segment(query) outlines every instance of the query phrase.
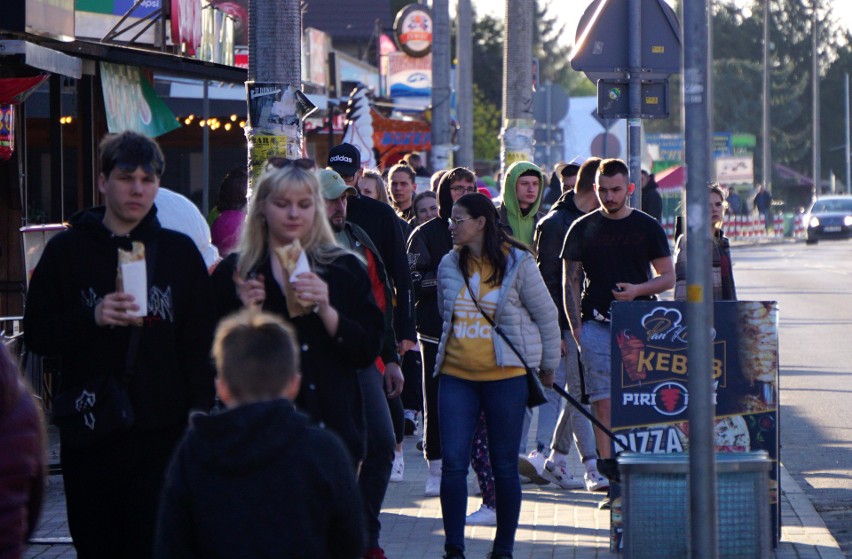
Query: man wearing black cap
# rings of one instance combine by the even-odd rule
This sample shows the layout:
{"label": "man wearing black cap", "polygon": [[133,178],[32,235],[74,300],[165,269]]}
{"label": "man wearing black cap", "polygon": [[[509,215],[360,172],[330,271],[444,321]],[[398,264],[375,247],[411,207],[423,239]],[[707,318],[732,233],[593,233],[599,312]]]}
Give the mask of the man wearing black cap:
{"label": "man wearing black cap", "polygon": [[358,475],[358,486],[361,495],[367,533],[367,545],[362,557],[366,559],[386,559],[383,549],[379,545],[381,525],[379,516],[390,478],[396,443],[389,405],[394,401],[402,414],[401,404],[398,399],[403,389],[403,377],[399,364],[397,344],[392,326],[391,291],[382,259],[367,233],[347,219],[349,199],[357,193],[355,188],[346,184],[337,172],[323,168],[317,172],[321,193],[326,202],[327,215],[338,242],[364,258],[376,301],[385,316],[385,335],[380,355],[384,369],[384,376],[375,363],[358,371],[367,431],[367,451]]}
{"label": "man wearing black cap", "polygon": [[328,166],[338,173],[348,185],[355,187],[361,175],[361,161],[359,149],[352,144],[344,143],[332,148],[329,153]]}
{"label": "man wearing black cap", "polygon": [[[414,328],[414,307],[411,281],[403,236],[394,210],[388,205],[359,194],[348,199],[347,220],[361,227],[370,237],[381,256],[396,293],[396,303],[394,319],[394,328],[397,334],[399,354],[403,355],[415,344],[416,334]],[[346,184],[356,188],[362,173],[360,152],[354,145],[345,143],[334,147],[329,152],[328,167],[340,174]]]}

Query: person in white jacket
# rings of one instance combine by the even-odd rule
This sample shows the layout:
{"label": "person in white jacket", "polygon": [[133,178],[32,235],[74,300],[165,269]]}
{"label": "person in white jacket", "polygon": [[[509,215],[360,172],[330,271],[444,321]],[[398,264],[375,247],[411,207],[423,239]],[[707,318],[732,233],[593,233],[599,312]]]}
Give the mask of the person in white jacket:
{"label": "person in white jacket", "polygon": [[466,477],[474,429],[480,413],[484,412],[488,436],[489,455],[494,475],[497,500],[497,526],[491,559],[511,559],[521,503],[521,493],[517,458],[527,397],[526,370],[520,358],[501,335],[492,329],[492,320],[529,365],[547,372],[543,383],[552,382],[553,371],[560,359],[560,334],[556,308],[529,250],[501,229],[497,212],[490,200],[480,193],[463,195],[453,205],[449,228],[455,248],[442,259],[438,271],[438,305],[444,325],[437,356],[435,374],[441,375],[438,391],[439,420],[443,453],[441,495],[447,559],[464,558],[464,532],[467,495]]}

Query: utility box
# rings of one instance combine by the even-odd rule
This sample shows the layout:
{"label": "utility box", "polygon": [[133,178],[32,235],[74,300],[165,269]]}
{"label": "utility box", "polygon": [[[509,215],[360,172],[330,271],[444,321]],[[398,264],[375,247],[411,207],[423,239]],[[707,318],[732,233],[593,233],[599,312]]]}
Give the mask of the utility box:
{"label": "utility box", "polygon": [[[622,482],[623,510],[623,547],[625,559],[683,559],[689,556],[690,539],[689,502],[689,457],[688,453],[658,454],[624,453],[617,458]],[[769,472],[773,464],[765,451],[716,453],[719,559],[770,559],[772,547],[769,496]]]}

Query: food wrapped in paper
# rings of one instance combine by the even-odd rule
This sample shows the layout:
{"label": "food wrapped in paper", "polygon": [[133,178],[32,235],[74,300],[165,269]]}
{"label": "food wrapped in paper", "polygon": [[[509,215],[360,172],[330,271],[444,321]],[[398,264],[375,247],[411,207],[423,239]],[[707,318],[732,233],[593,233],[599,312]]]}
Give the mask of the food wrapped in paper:
{"label": "food wrapped in paper", "polygon": [[282,266],[284,273],[284,292],[287,303],[288,313],[292,317],[308,314],[313,310],[314,302],[299,299],[291,282],[302,273],[310,272],[310,266],[306,254],[297,238],[290,244],[274,249],[275,254]]}
{"label": "food wrapped in paper", "polygon": [[145,245],[141,242],[133,241],[130,251],[118,249],[117,291],[133,295],[135,304],[139,307],[137,311],[128,310],[126,314],[138,318],[136,323],[141,324],[143,317],[147,315],[148,304],[147,299],[147,272],[145,256]]}

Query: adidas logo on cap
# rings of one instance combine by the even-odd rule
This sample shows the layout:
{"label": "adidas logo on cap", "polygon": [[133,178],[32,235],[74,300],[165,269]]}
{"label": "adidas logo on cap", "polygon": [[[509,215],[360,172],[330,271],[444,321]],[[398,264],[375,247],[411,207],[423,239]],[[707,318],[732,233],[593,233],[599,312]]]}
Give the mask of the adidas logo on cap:
{"label": "adidas logo on cap", "polygon": [[342,155],[335,155],[330,157],[328,161],[330,165],[330,163],[340,162],[344,163],[353,164],[353,158]]}

